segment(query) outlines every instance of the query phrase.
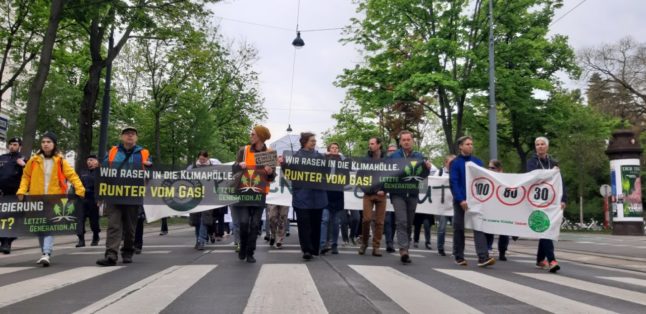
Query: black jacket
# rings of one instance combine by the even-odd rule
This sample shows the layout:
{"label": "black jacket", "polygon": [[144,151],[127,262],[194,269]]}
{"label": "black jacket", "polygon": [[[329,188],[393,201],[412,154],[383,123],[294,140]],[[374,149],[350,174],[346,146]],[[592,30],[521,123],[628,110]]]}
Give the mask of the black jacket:
{"label": "black jacket", "polygon": [[[383,191],[383,183],[377,183],[375,184],[374,184],[369,187],[361,187],[361,188],[364,193],[364,195],[376,195],[379,191]],[[375,161],[379,161],[383,159],[384,159],[387,154],[385,151],[381,151],[380,157],[378,158],[374,157],[372,152],[368,150],[367,157],[370,159]]]}
{"label": "black jacket", "polygon": [[[554,159],[547,155],[547,158],[543,159],[539,158],[535,153],[527,162],[526,167],[526,171],[529,172],[539,169],[543,169],[548,170],[558,166],[558,161]],[[563,177],[561,177],[562,181],[563,193],[561,201],[563,203],[567,203],[567,196],[566,187],[564,182]]]}
{"label": "black jacket", "polygon": [[3,195],[15,195],[19,187],[23,171],[23,167],[18,165],[16,161],[19,159],[24,159],[20,153],[16,152],[17,153],[8,153],[0,156],[0,189]]}
{"label": "black jacket", "polygon": [[85,189],[86,190],[85,195],[85,200],[90,201],[94,201],[95,199],[95,186],[97,169],[91,170],[87,170],[80,174],[80,178]]}

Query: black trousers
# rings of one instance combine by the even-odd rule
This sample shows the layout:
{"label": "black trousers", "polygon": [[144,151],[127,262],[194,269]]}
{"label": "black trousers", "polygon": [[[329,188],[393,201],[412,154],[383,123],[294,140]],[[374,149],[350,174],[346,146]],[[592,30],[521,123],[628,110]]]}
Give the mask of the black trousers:
{"label": "black trousers", "polygon": [[99,209],[96,201],[92,200],[81,200],[80,203],[81,211],[79,212],[77,228],[77,235],[82,238],[86,232],[85,227],[85,222],[88,218],[90,222],[90,229],[92,230],[94,237],[98,237],[100,233],[99,218]]}
{"label": "black trousers", "polygon": [[138,249],[142,249],[143,245],[143,240],[144,222],[146,218],[144,211],[143,213],[143,209],[140,205],[140,211],[139,211],[134,237],[135,235],[134,242],[134,247]]}
{"label": "black trousers", "polygon": [[224,219],[226,208],[219,208],[214,210],[213,219],[214,233],[216,237],[223,237],[224,235],[225,227],[225,223]]}
{"label": "black trousers", "polygon": [[541,262],[546,258],[547,258],[549,263],[555,260],[554,248],[553,241],[549,239],[540,239],[539,242],[537,254],[537,262]]}
{"label": "black trousers", "polygon": [[[509,236],[503,235],[499,235],[498,242],[498,248],[499,252],[503,253],[507,251],[509,242]],[[485,235],[487,239],[487,245],[488,249],[492,247],[494,240],[494,234],[491,234],[485,233]]]}
{"label": "black trousers", "polygon": [[413,234],[413,239],[415,243],[418,243],[420,238],[420,234],[422,226],[424,226],[424,232],[425,240],[428,244],[431,240],[431,227],[434,223],[434,216],[430,214],[415,213],[413,224],[414,229]]}
{"label": "black trousers", "polygon": [[167,218],[162,218],[161,221],[161,232],[168,232],[168,229]]}
{"label": "black trousers", "polygon": [[319,255],[320,245],[320,234],[322,215],[322,209],[312,209],[294,208],[297,216],[297,223],[300,245],[303,253],[308,253],[315,256]]}
{"label": "black trousers", "polygon": [[264,208],[255,206],[244,207],[242,206],[236,206],[231,210],[237,210],[238,214],[240,230],[240,250],[246,253],[247,256],[252,256],[256,248],[256,244],[262,213]]}

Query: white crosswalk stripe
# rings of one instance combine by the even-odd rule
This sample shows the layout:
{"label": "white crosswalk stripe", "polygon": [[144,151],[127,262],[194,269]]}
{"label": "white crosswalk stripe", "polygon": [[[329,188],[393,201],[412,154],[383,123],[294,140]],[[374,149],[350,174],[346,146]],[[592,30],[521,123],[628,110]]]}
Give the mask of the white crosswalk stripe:
{"label": "white crosswalk stripe", "polygon": [[[328,313],[314,282],[306,266],[302,264],[268,264],[263,265],[258,276],[244,312],[245,314],[258,313]],[[284,275],[289,273],[289,277]]]}
{"label": "white crosswalk stripe", "polygon": [[531,278],[552,283],[601,295],[643,305],[646,305],[646,293],[642,293],[605,285],[586,281],[563,276],[554,276],[547,274],[523,273],[517,273],[517,274]]}
{"label": "white crosswalk stripe", "polygon": [[0,308],[12,304],[34,297],[92,278],[120,269],[121,267],[102,268],[92,267],[82,267],[74,269],[68,270],[48,275],[7,285],[0,287]]}
{"label": "white crosswalk stripe", "polygon": [[430,308],[439,313],[481,313],[481,312],[442,292],[421,282],[390,267],[350,265],[350,267],[369,281],[409,313],[428,313]]}
{"label": "white crosswalk stripe", "polygon": [[604,309],[586,304],[553,294],[505,280],[473,271],[465,270],[460,270],[438,269],[437,271],[462,280],[520,301],[538,308],[554,313],[613,313]]}
{"label": "white crosswalk stripe", "polygon": [[598,277],[598,278],[615,281],[634,285],[646,287],[646,280],[629,277]]}
{"label": "white crosswalk stripe", "polygon": [[87,307],[76,312],[77,313],[157,313],[165,308],[200,279],[215,268],[215,265],[189,265],[185,266],[173,266],[146,278],[99,301]]}
{"label": "white crosswalk stripe", "polygon": [[16,272],[20,271],[35,268],[33,267],[0,267],[0,275],[5,274]]}

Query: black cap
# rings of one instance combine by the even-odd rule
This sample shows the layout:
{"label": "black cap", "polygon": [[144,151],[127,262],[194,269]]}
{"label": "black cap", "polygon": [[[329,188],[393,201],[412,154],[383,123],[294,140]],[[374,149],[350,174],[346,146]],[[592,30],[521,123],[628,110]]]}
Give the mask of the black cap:
{"label": "black cap", "polygon": [[21,146],[22,146],[22,139],[19,137],[14,137],[10,139],[6,142],[8,143],[6,144],[17,143]]}
{"label": "black cap", "polygon": [[138,134],[137,129],[131,126],[128,126],[122,129],[121,134],[123,134],[128,131],[133,131],[137,134]]}
{"label": "black cap", "polygon": [[98,158],[96,154],[92,153],[93,154],[88,155],[86,159],[90,159],[91,158],[99,160],[98,159]]}
{"label": "black cap", "polygon": [[49,131],[48,131],[40,138],[49,138],[56,146],[57,144],[57,137],[53,132]]}

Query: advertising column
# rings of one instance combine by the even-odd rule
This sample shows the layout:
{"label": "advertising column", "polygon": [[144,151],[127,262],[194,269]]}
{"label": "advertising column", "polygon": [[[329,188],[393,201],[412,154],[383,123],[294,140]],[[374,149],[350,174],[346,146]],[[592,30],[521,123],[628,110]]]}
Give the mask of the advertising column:
{"label": "advertising column", "polygon": [[606,152],[610,160],[611,203],[612,209],[613,234],[618,235],[644,235],[644,226],[642,198],[641,192],[640,159],[643,150],[633,131],[627,130],[619,130],[614,132]]}

